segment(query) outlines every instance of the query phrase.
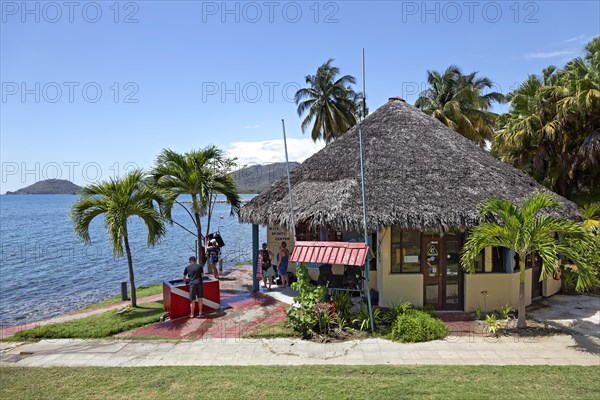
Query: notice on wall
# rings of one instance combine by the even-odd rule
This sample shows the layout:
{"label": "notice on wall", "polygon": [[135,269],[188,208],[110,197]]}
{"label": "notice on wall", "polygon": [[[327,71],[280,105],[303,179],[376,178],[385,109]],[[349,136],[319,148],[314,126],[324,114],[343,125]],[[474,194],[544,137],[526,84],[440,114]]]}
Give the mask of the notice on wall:
{"label": "notice on wall", "polygon": [[292,232],[285,227],[279,226],[267,226],[267,242],[268,248],[275,256],[275,260],[281,246],[281,242],[286,242],[287,248],[291,254],[293,250],[294,242]]}

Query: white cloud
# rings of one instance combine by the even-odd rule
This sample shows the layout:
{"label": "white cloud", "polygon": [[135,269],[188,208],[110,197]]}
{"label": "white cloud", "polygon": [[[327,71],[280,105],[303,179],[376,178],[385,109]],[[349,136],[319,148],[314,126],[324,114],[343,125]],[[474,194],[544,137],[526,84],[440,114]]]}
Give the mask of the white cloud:
{"label": "white cloud", "polygon": [[528,59],[546,59],[550,58],[569,57],[577,54],[576,51],[570,50],[559,50],[557,51],[551,51],[545,52],[543,51],[530,53],[525,56]]}
{"label": "white cloud", "polygon": [[585,43],[589,42],[593,37],[594,36],[588,36],[581,34],[583,35],[581,35],[564,40],[562,43],[573,43],[571,42]]}
{"label": "white cloud", "polygon": [[539,51],[534,53],[530,53],[524,56],[528,59],[547,58],[569,57],[573,56],[578,53],[572,50],[558,50],[556,51]]}
{"label": "white cloud", "polygon": [[[239,165],[244,165],[261,164],[285,161],[285,156],[283,139],[276,140],[239,142],[233,142],[226,151],[228,157],[237,157]],[[308,138],[304,139],[288,138],[287,143],[289,162],[293,161],[302,162],[318,151],[325,147],[325,143],[322,141],[314,142]]]}

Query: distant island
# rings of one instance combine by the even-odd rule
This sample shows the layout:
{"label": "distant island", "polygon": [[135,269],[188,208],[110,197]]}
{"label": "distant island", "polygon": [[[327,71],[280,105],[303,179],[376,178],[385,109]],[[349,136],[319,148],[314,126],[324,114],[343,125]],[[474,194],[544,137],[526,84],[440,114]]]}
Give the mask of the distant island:
{"label": "distant island", "polygon": [[[279,162],[275,163],[254,165],[240,169],[232,173],[233,176],[237,184],[238,191],[241,193],[259,193],[271,186],[273,183],[286,175],[286,166],[285,162]],[[290,162],[289,167],[291,171],[300,165],[298,162]]]}
{"label": "distant island", "polygon": [[81,187],[67,180],[55,179],[50,179],[46,180],[40,181],[14,192],[8,191],[5,193],[8,195],[37,194],[77,194],[81,189]]}
{"label": "distant island", "polygon": [[[277,163],[252,165],[233,172],[232,174],[237,184],[238,191],[241,193],[259,193],[271,186],[273,183],[286,175],[286,166],[284,162]],[[13,192],[7,190],[6,195],[41,194],[79,194],[81,187],[67,180],[55,179],[49,179],[37,182],[31,185]],[[298,162],[290,162],[289,167],[291,171],[300,165]]]}

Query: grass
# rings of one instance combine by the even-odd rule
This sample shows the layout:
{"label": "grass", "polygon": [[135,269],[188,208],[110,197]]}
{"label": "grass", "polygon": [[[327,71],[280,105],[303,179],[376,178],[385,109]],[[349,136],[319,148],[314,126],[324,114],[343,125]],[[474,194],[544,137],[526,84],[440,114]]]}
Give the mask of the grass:
{"label": "grass", "polygon": [[204,398],[221,399],[255,398],[262,399],[347,399],[366,398],[381,399],[410,398],[469,399],[508,398],[597,399],[600,390],[599,367],[561,366],[332,366],[251,366],[195,367],[39,368],[2,367],[0,371],[0,397],[7,399],[121,399],[142,398],[146,400],[171,398],[176,399]]}
{"label": "grass", "polygon": [[117,314],[117,310],[110,310],[103,313],[68,322],[41,325],[31,329],[18,332],[14,335],[4,339],[10,341],[26,341],[46,339],[65,338],[105,338],[116,334],[152,323],[157,322],[164,313],[162,302],[148,302],[139,304],[137,308],[133,308],[126,312],[121,314]]}
{"label": "grass", "polygon": [[296,337],[300,337],[298,333],[294,331],[290,328],[286,326],[288,320],[284,320],[271,324],[262,324],[257,326],[253,329],[244,333],[242,336],[244,338],[267,338]]}
{"label": "grass", "polygon": [[[138,299],[148,296],[159,294],[161,294],[163,290],[163,284],[161,283],[148,286],[141,286],[137,288],[136,293]],[[90,305],[77,310],[75,311],[81,311],[88,310],[108,305],[119,303],[121,302],[121,295],[119,294],[110,298],[95,304]],[[127,293],[130,295],[130,292]]]}
{"label": "grass", "polygon": [[250,265],[252,264],[252,260],[246,260],[244,261],[237,262],[233,265],[236,266]]}

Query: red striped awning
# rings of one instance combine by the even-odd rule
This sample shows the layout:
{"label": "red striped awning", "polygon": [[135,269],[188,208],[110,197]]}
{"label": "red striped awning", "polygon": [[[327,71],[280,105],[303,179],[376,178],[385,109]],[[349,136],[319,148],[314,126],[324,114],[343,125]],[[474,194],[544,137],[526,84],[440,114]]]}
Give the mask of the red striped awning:
{"label": "red striped awning", "polygon": [[294,243],[294,248],[291,256],[290,261],[295,262],[308,262],[326,264],[324,263],[333,264],[363,266],[368,252],[368,246],[364,243],[342,242],[316,241],[299,241]]}

